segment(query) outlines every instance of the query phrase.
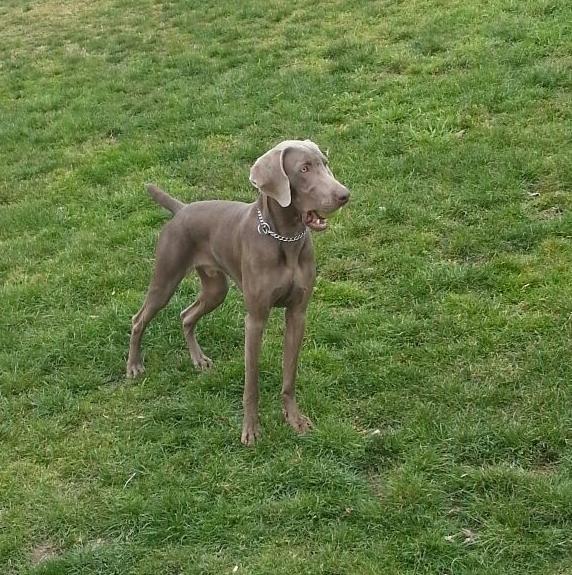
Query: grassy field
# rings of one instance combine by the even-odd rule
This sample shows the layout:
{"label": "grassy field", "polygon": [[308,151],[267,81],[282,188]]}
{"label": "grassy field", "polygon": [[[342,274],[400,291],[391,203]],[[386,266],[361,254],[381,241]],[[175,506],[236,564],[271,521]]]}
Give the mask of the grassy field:
{"label": "grassy field", "polygon": [[[563,0],[244,1],[126,0],[2,0],[0,7],[0,567],[1,575],[355,574],[359,575],[572,574],[572,172],[571,149],[572,4]],[[248,167],[265,150],[285,138],[310,138],[329,151],[333,171],[353,192],[352,202],[315,241],[319,271],[299,373],[299,403],[317,425],[312,433],[299,438],[281,421],[279,400],[282,317],[277,310],[267,331],[261,369],[263,440],[252,450],[240,445],[244,307],[236,288],[223,306],[199,325],[199,340],[216,367],[205,375],[193,371],[177,315],[193,298],[198,282],[187,281],[145,335],[146,376],[132,383],[123,378],[131,317],[141,304],[152,267],[154,240],[167,215],[146,196],[142,183],[153,180],[184,200],[223,198],[252,201],[256,193],[248,182]]]}

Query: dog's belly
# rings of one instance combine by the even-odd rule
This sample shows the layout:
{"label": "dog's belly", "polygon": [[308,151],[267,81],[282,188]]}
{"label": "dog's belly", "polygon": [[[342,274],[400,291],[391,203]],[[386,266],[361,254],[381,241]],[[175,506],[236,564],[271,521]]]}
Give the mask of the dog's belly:
{"label": "dog's belly", "polygon": [[237,244],[230,244],[231,248],[227,246],[226,250],[217,250],[216,247],[210,246],[207,242],[196,247],[192,267],[197,268],[210,269],[218,272],[222,272],[232,279],[242,291],[242,272],[240,262],[240,251],[236,248]]}

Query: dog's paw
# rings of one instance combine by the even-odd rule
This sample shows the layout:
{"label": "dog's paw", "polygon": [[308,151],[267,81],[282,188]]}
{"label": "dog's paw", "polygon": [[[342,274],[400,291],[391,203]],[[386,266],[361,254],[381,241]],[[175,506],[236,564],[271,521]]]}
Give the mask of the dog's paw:
{"label": "dog's paw", "polygon": [[204,371],[209,369],[213,367],[213,361],[201,352],[200,356],[192,357],[192,361],[195,368],[199,370]]}
{"label": "dog's paw", "polygon": [[258,420],[254,422],[244,422],[242,431],[241,440],[242,444],[246,446],[253,446],[256,442],[261,436],[261,429]]}
{"label": "dog's paw", "polygon": [[132,362],[128,363],[126,371],[126,378],[134,378],[142,374],[145,370],[144,366],[141,360],[137,362]]}
{"label": "dog's paw", "polygon": [[312,429],[313,425],[310,419],[304,415],[297,411],[293,412],[288,412],[284,410],[284,417],[287,423],[299,434],[303,434]]}

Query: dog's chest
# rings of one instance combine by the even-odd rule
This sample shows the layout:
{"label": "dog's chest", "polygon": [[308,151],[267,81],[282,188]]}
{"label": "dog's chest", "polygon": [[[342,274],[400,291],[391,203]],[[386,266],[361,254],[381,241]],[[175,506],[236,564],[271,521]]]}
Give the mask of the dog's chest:
{"label": "dog's chest", "polygon": [[315,269],[310,269],[306,266],[296,266],[295,268],[283,270],[273,287],[273,305],[276,307],[288,307],[292,305],[301,304],[308,300],[312,292],[315,274]]}

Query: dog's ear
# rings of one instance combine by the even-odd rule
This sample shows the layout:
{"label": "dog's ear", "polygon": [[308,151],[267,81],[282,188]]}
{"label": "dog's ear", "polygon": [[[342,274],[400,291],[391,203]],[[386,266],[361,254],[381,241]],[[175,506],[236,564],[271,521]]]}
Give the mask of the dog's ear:
{"label": "dog's ear", "polygon": [[263,193],[274,199],[283,207],[289,206],[291,202],[291,196],[290,183],[287,175],[284,170],[283,163],[284,154],[287,148],[277,146],[267,152],[256,160],[250,171],[250,182]]}

